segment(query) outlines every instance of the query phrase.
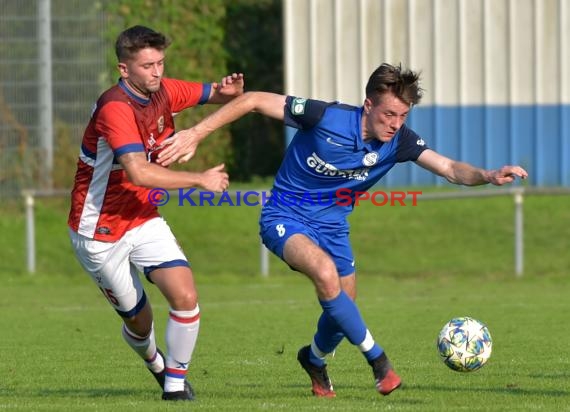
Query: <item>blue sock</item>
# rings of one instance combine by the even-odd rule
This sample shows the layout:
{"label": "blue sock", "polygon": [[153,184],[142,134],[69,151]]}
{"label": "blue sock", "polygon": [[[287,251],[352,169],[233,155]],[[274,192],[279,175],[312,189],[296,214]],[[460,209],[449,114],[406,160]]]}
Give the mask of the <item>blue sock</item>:
{"label": "blue sock", "polygon": [[[314,337],[314,342],[318,349],[325,354],[332,353],[344,337],[344,335],[334,320],[325,312],[323,312],[320,317],[318,322],[317,331]],[[317,366],[323,366],[325,363],[324,359],[317,356],[310,350],[310,361]]]}
{"label": "blue sock", "polygon": [[332,353],[344,337],[344,335],[339,327],[333,319],[325,312],[323,312],[320,317],[318,322],[317,331],[314,337],[314,340],[318,348],[325,353]]}
{"label": "blue sock", "polygon": [[337,297],[328,301],[319,300],[324,311],[338,327],[339,329],[347,338],[352,344],[358,346],[368,361],[370,361],[378,357],[383,353],[383,349],[379,345],[373,341],[372,337],[368,331],[366,326],[356,305],[343,290]]}
{"label": "blue sock", "polygon": [[384,352],[382,348],[376,343],[374,343],[373,347],[369,351],[363,352],[363,354],[367,360],[368,361],[370,362],[380,357]]}

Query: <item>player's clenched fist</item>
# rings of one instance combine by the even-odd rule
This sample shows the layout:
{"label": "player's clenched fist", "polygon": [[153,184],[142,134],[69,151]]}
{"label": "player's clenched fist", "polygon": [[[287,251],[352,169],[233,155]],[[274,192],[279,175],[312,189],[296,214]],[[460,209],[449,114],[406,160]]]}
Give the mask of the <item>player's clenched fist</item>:
{"label": "player's clenched fist", "polygon": [[202,179],[201,185],[204,189],[216,192],[222,192],[226,190],[229,186],[229,175],[224,171],[225,167],[224,163],[207,170],[202,173]]}

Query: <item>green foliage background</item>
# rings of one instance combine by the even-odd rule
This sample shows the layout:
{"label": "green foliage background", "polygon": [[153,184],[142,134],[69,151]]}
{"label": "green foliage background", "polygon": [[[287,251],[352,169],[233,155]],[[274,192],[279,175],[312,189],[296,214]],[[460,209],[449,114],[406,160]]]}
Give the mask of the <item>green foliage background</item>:
{"label": "green foliage background", "polygon": [[[246,90],[283,91],[281,2],[276,0],[195,0],[182,2],[170,0],[132,0],[127,2],[104,2],[104,10],[109,16],[109,28],[105,36],[109,46],[108,56],[111,79],[117,76],[113,45],[118,33],[128,27],[138,24],[145,25],[163,33],[173,41],[167,52],[166,76],[208,82],[219,81],[223,76],[235,72],[244,72],[246,80]],[[252,114],[210,136],[200,147],[196,156],[189,164],[175,167],[200,170],[225,161],[233,180],[249,181],[255,176],[267,176],[275,173],[284,149],[283,127],[280,123]],[[217,108],[211,104],[183,112],[177,116],[177,129],[189,127]]]}

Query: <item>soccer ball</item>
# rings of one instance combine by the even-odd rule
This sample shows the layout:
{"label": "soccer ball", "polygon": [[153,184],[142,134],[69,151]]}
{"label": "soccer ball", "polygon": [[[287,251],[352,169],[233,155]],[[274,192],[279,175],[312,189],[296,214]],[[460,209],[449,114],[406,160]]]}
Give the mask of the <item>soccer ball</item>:
{"label": "soccer ball", "polygon": [[488,360],[491,355],[492,349],[492,338],[486,325],[475,319],[468,317],[458,317],[452,319],[444,325],[439,334],[437,341],[437,349],[441,358],[446,365],[454,371],[463,372],[471,372],[480,369]]}

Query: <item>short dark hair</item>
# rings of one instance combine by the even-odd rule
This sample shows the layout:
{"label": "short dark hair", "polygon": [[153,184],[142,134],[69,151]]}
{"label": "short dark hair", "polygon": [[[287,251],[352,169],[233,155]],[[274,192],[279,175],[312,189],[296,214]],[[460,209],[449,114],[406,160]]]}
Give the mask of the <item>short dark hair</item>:
{"label": "short dark hair", "polygon": [[366,86],[366,97],[372,100],[374,104],[378,103],[382,95],[389,92],[393,93],[397,97],[409,106],[418,104],[421,99],[423,94],[423,89],[419,86],[420,74],[407,69],[402,69],[401,64],[395,66],[387,63],[383,63],[372,73]]}
{"label": "short dark hair", "polygon": [[153,48],[159,50],[165,50],[170,45],[170,41],[162,34],[142,25],[137,25],[124,30],[118,37],[115,44],[115,52],[118,60],[123,61],[128,59],[142,49],[147,48]]}

